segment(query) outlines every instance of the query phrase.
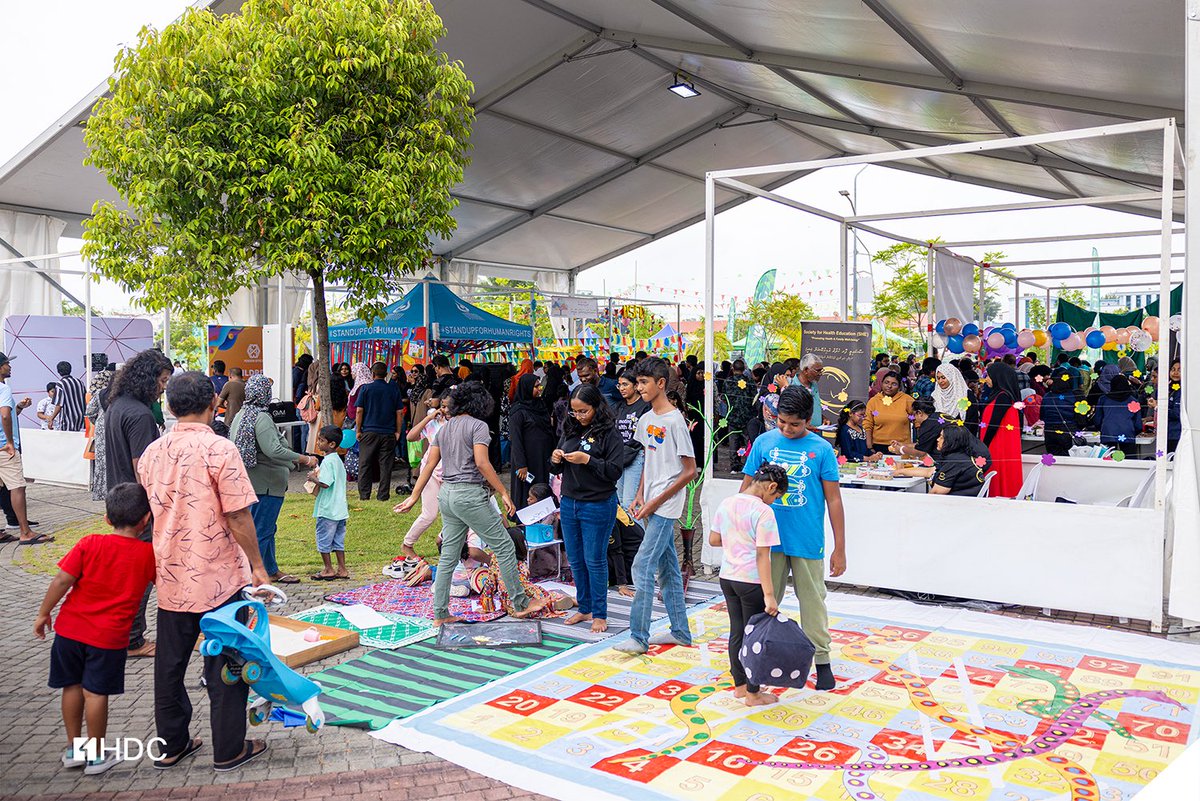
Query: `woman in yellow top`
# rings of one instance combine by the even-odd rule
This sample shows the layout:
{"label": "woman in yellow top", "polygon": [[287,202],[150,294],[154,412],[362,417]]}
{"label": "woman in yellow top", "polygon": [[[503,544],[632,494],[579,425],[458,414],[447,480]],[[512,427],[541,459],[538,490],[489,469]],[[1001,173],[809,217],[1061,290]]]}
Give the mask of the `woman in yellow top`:
{"label": "woman in yellow top", "polygon": [[913,397],[901,391],[899,376],[894,372],[888,372],[881,380],[879,393],[870,398],[866,405],[866,414],[863,425],[866,435],[868,448],[873,452],[886,454],[892,442],[903,444],[911,443],[911,421]]}

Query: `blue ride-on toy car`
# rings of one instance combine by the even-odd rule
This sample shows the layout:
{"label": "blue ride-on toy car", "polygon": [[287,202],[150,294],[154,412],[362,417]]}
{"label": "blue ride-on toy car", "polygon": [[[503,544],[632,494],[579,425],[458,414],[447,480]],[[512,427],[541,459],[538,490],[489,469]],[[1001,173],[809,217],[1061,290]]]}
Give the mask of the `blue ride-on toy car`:
{"label": "blue ride-on toy car", "polygon": [[[201,617],[200,628],[205,638],[201,645],[201,652],[206,656],[217,656],[224,653],[232,662],[222,667],[221,680],[231,685],[243,680],[259,697],[248,709],[249,724],[257,726],[268,720],[274,702],[302,708],[306,715],[306,729],[315,733],[326,721],[318,700],[321,689],[318,683],[299,674],[286,665],[271,651],[269,621],[266,607],[260,600],[247,600],[228,604]],[[249,610],[246,624],[239,621],[236,616],[243,609]]]}

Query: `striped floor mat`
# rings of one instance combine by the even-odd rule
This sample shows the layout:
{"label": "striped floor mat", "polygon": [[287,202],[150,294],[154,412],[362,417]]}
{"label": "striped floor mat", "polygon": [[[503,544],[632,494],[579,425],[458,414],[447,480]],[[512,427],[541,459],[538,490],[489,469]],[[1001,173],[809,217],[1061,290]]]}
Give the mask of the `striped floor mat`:
{"label": "striped floor mat", "polygon": [[405,718],[447,699],[454,698],[497,679],[513,674],[579,644],[577,640],[544,633],[542,645],[505,648],[468,648],[444,650],[433,647],[433,640],[415,643],[393,650],[379,650],[308,676],[322,685],[320,702],[328,724],[378,729],[399,718]]}
{"label": "striped floor mat", "polygon": [[[608,631],[601,633],[594,633],[589,629],[590,624],[582,623],[572,626],[565,625],[564,618],[542,619],[542,629],[544,633],[550,633],[573,639],[580,642],[595,642],[626,633],[629,629],[632,600],[613,590],[608,593]],[[694,581],[689,584],[685,597],[685,602],[688,607],[701,603],[709,602],[721,594],[719,585],[714,582],[702,582]],[[651,620],[656,621],[666,616],[666,610],[662,603],[656,599],[652,607]],[[567,590],[573,593],[573,588],[567,586]]]}

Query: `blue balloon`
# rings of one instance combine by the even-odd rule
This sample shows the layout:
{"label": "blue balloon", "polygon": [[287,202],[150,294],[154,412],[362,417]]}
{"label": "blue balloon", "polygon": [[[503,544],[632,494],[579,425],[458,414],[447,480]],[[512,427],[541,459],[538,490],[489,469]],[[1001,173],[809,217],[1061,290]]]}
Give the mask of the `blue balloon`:
{"label": "blue balloon", "polygon": [[979,326],[974,323],[965,323],[960,332],[962,336],[977,335],[981,332]]}
{"label": "blue balloon", "polygon": [[960,354],[964,351],[963,344],[963,335],[953,335],[948,338],[946,347],[951,353]]}
{"label": "blue balloon", "polygon": [[935,332],[939,334],[945,334],[945,320],[941,320],[936,323],[935,328]]}
{"label": "blue balloon", "polygon": [[1048,329],[1052,337],[1057,340],[1062,340],[1067,338],[1072,333],[1071,328],[1066,322],[1055,322]]}
{"label": "blue balloon", "polygon": [[1001,329],[1004,337],[1005,348],[1012,349],[1017,348],[1017,334],[1015,330],[1010,328]]}
{"label": "blue balloon", "polygon": [[341,443],[341,448],[346,449],[352,448],[357,443],[356,433],[354,429],[344,429],[343,431]]}
{"label": "blue balloon", "polygon": [[1087,347],[1101,349],[1106,342],[1106,338],[1103,332],[1098,330],[1095,330],[1088,333],[1086,340]]}

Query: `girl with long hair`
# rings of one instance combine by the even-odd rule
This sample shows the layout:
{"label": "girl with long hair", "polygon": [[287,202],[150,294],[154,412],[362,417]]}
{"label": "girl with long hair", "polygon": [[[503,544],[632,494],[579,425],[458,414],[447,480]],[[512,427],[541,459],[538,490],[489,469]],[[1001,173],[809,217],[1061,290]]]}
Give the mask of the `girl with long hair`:
{"label": "girl with long hair", "polygon": [[516,381],[516,390],[508,414],[508,429],[510,444],[510,463],[512,471],[510,485],[510,492],[517,508],[523,508],[526,504],[529,485],[548,482],[550,455],[554,448],[555,438],[549,413],[541,399],[543,387],[531,370]]}
{"label": "girl with long hair", "polygon": [[990,387],[989,401],[982,414],[980,422],[980,438],[991,454],[996,475],[991,484],[990,496],[1013,498],[1019,492],[1023,482],[1021,463],[1021,417],[1013,404],[1020,402],[1020,394],[1015,369],[1001,360],[997,360],[987,367],[987,374]]}

